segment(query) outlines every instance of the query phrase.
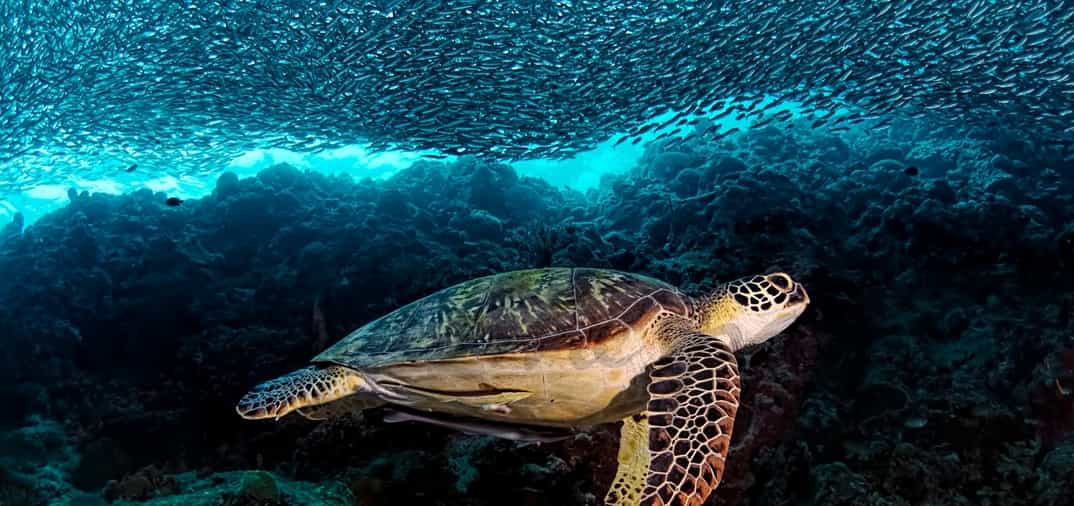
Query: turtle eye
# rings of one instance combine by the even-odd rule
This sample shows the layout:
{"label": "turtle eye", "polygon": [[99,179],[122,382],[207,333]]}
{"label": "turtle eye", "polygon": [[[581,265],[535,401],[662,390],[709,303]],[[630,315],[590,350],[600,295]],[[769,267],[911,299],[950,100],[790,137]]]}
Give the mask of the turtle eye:
{"label": "turtle eye", "polygon": [[768,276],[768,281],[774,285],[778,288],[782,290],[788,290],[793,284],[793,283],[789,275],[782,273],[776,273]]}

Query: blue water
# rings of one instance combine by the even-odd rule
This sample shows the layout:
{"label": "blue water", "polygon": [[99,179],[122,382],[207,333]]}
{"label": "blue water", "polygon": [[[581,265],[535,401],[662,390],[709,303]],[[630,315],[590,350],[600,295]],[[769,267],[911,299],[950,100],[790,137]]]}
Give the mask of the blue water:
{"label": "blue water", "polygon": [[[643,496],[707,505],[1074,505],[1074,10],[1069,0],[868,2],[638,1],[485,2],[480,0],[351,2],[231,1],[0,2],[0,496],[0,505],[601,505],[616,477],[622,415],[648,414],[651,426],[638,447],[704,454],[705,465],[686,469],[711,484],[664,481],[663,458],[645,456]],[[308,380],[327,370],[340,372],[360,393],[318,406],[321,393],[258,404],[276,384],[324,387]],[[489,366],[469,376],[422,360],[558,356],[510,377]],[[376,363],[426,375],[372,379]],[[671,412],[686,430],[664,430],[662,409]],[[562,421],[572,409],[597,411],[593,419]],[[596,400],[604,387],[636,403]],[[681,408],[711,397],[710,409]]]}
{"label": "blue water", "polygon": [[[27,188],[16,191],[12,189],[0,194],[0,220],[7,220],[16,213],[21,213],[27,225],[68,202],[68,190],[117,195],[143,188],[185,199],[202,197],[210,193],[216,177],[224,171],[230,171],[242,178],[249,177],[266,168],[281,163],[324,174],[346,174],[354,178],[385,179],[420,160],[434,160],[422,156],[434,152],[372,150],[368,145],[353,145],[333,149],[302,152],[278,148],[249,150],[221,160],[218,167],[201,172],[194,167],[181,167],[177,169],[141,164],[137,156],[114,157],[104,156],[76,160],[62,159],[42,153],[2,163],[4,172],[37,174],[41,181],[24,184]],[[520,174],[544,179],[555,187],[568,187],[583,192],[597,186],[603,174],[620,174],[637,163],[644,151],[644,143],[675,129],[668,127],[647,133],[642,144],[617,144],[618,135],[593,148],[564,159],[533,159],[514,162],[510,165]],[[716,121],[725,129],[746,129],[749,122],[725,117]],[[646,119],[645,123],[662,123],[675,116],[674,111]],[[454,155],[439,155],[435,160],[451,161],[459,157]],[[771,109],[773,114],[785,109],[795,111],[795,107],[789,105]],[[676,134],[680,139],[696,130],[692,128]],[[53,171],[71,175],[58,178],[50,175]],[[721,108],[708,116],[716,116],[725,110]],[[742,104],[729,101],[727,108]]]}

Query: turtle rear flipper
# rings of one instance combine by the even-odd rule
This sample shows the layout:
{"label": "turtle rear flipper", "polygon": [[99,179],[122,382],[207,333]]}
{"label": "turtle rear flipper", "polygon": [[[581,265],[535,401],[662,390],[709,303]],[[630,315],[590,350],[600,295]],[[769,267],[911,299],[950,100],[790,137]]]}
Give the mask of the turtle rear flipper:
{"label": "turtle rear flipper", "polygon": [[377,397],[373,397],[360,394],[355,394],[339,400],[315,406],[300,408],[295,411],[302,416],[310,420],[317,421],[322,421],[353,414],[385,404],[385,402]]}
{"label": "turtle rear flipper", "polygon": [[338,400],[356,393],[368,390],[366,381],[356,372],[347,367],[333,366],[313,366],[301,369],[259,385],[245,395],[236,406],[237,413],[245,419],[278,419],[297,409],[315,406]]}
{"label": "turtle rear flipper", "polygon": [[649,465],[649,430],[646,416],[642,414],[629,417],[622,420],[618,457],[618,467],[616,476],[605,497],[605,506],[633,506],[638,505],[645,485],[645,480]]}

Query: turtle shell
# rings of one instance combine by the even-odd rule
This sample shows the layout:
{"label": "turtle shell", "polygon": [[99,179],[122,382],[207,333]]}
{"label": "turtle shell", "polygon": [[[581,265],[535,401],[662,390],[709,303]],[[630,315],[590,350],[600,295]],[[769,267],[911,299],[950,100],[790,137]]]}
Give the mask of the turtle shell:
{"label": "turtle shell", "polygon": [[613,270],[578,268],[547,268],[509,272],[475,279],[445,289],[409,304],[356,330],[314,358],[314,362],[329,362],[356,368],[380,367],[405,362],[440,360],[473,356],[584,348],[622,335],[626,331],[648,323],[663,310],[686,316],[692,311],[689,299],[673,286],[652,278]]}

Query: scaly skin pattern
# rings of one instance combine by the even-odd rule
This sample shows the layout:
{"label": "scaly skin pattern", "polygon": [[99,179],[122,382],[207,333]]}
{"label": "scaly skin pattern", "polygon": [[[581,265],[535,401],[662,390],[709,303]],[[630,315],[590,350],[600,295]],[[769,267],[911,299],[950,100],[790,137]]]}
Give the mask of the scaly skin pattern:
{"label": "scaly skin pattern", "polygon": [[777,334],[799,316],[809,302],[809,298],[802,286],[782,272],[741,278],[721,285],[713,293],[697,302],[694,308],[694,319],[700,331],[709,335],[727,335],[733,351],[761,342]]}
{"label": "scaly skin pattern", "polygon": [[776,273],[739,279],[720,286],[710,296],[694,301],[688,318],[666,313],[659,316],[650,330],[655,339],[667,352],[650,367],[647,389],[648,400],[644,414],[623,420],[617,475],[605,498],[605,506],[632,506],[701,505],[718,485],[723,474],[741,391],[740,378],[734,351],[763,341],[782,331],[802,313],[809,301],[806,291],[786,274]]}
{"label": "scaly skin pattern", "polygon": [[680,505],[701,506],[721,480],[730,445],[731,436],[740,396],[740,379],[736,360],[726,339],[703,334],[690,328],[683,319],[674,318],[664,324],[660,334],[676,345],[675,349],[653,365],[648,390],[650,397],[647,407],[649,466],[640,500],[641,506],[659,506]]}
{"label": "scaly skin pattern", "polygon": [[303,407],[314,406],[340,399],[359,391],[364,383],[360,376],[350,369],[338,366],[311,366],[260,384],[244,396],[236,406],[236,411],[245,419],[278,419],[290,412]]}

